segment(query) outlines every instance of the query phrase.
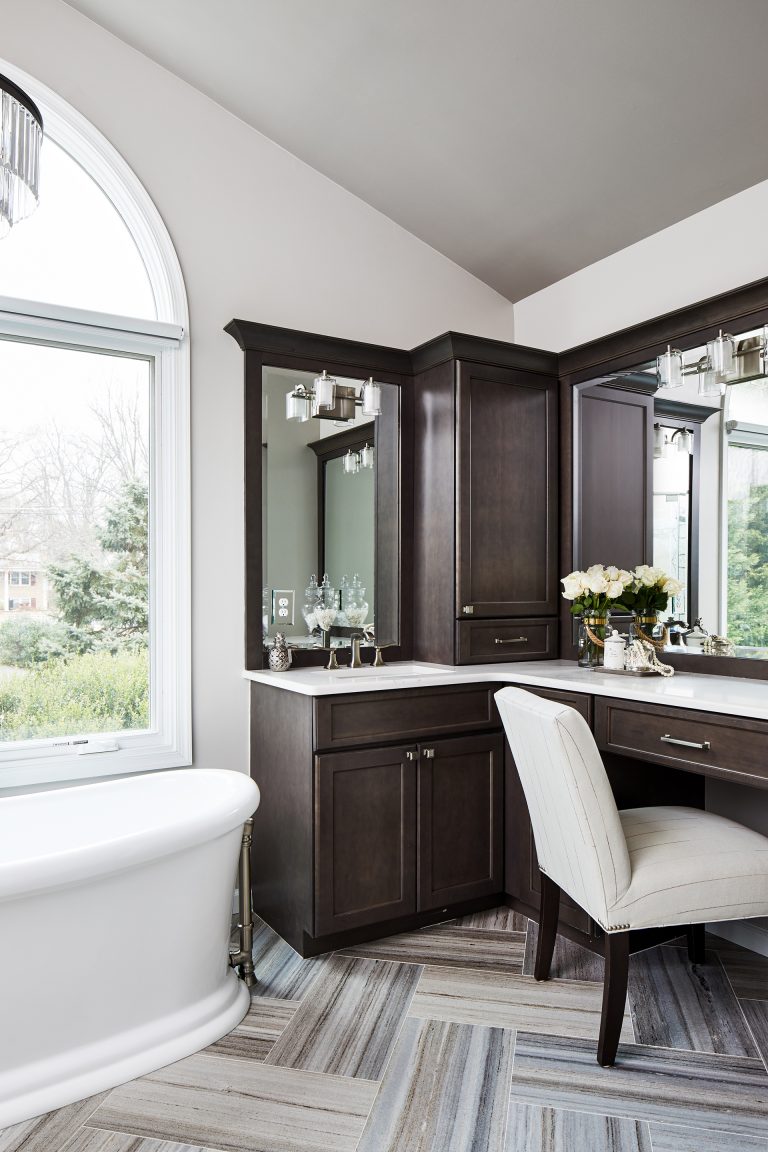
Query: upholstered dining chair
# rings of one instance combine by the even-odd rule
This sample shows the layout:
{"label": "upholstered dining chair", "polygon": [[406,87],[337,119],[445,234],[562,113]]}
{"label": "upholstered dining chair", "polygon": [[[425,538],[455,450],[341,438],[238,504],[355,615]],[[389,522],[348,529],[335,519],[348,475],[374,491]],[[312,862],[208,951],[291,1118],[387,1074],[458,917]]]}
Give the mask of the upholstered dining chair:
{"label": "upholstered dining chair", "polygon": [[596,742],[584,718],[570,707],[509,686],[494,694],[527,802],[541,874],[540,922],[534,972],[536,980],[548,979],[557,930],[560,892],[565,892],[599,924],[605,933],[605,975],[597,1059],[603,1067],[615,1063],[627,991],[631,931],[674,926],[688,929],[690,959],[703,959],[703,923],[768,915],[768,838],[728,819],[698,809],[675,806],[618,810]]}

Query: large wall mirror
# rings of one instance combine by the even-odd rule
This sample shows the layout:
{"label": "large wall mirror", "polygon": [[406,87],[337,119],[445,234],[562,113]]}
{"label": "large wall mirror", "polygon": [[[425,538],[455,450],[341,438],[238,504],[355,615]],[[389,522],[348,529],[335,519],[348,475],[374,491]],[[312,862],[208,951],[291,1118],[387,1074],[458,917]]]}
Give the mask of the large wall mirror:
{"label": "large wall mirror", "polygon": [[400,388],[394,384],[334,375],[327,406],[319,404],[323,371],[310,372],[266,365],[262,371],[261,453],[263,626],[266,643],[280,630],[294,649],[313,649],[329,642],[344,645],[351,631],[361,631],[368,642],[396,643],[399,639]]}
{"label": "large wall mirror", "polygon": [[662,568],[681,582],[684,589],[666,605],[668,651],[703,653],[702,631],[687,631],[700,619],[704,633],[728,638],[717,654],[760,660],[768,660],[768,391],[766,329],[759,327],[711,337],[708,343],[624,368],[581,381],[574,386],[573,423],[574,568],[585,568],[594,563],[613,563],[629,569],[642,561]]}

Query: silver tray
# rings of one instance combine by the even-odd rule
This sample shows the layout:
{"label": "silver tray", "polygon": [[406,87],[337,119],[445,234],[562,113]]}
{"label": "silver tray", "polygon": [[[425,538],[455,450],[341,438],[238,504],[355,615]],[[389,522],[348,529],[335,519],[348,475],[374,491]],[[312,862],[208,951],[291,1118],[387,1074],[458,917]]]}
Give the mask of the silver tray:
{"label": "silver tray", "polygon": [[593,667],[592,670],[596,672],[612,675],[629,676],[646,676],[659,674],[653,669],[631,670],[607,669],[602,666]]}

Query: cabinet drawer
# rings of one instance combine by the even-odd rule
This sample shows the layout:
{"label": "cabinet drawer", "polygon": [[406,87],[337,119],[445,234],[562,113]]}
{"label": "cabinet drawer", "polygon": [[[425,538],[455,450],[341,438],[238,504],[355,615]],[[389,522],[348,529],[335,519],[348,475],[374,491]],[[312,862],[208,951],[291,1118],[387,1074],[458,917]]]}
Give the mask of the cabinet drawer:
{"label": "cabinet drawer", "polygon": [[425,689],[408,689],[319,698],[315,703],[315,746],[319,749],[397,741],[407,741],[438,734],[444,735],[501,726],[493,698],[493,687],[480,685]]}
{"label": "cabinet drawer", "polygon": [[573,708],[581,714],[590,726],[592,725],[593,709],[593,698],[587,694],[556,689],[533,687],[527,684],[520,684],[516,686],[527,691],[531,691],[534,695],[566,705]]}
{"label": "cabinet drawer", "polygon": [[457,621],[457,659],[460,664],[519,661],[553,658],[557,655],[558,627],[558,618],[539,619],[514,619]]}
{"label": "cabinet drawer", "polygon": [[601,750],[650,760],[680,769],[768,789],[768,722],[683,709],[596,697],[595,702],[595,737]]}

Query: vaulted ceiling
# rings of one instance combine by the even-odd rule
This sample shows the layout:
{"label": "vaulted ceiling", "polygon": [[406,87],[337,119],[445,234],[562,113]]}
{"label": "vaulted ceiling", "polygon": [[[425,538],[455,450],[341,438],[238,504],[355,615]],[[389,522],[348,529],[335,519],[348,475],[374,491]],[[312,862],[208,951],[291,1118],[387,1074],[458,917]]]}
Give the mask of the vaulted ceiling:
{"label": "vaulted ceiling", "polygon": [[[67,0],[75,8],[185,80],[514,301],[768,177],[765,123],[768,106],[768,2],[761,0],[353,0]],[[659,268],[659,276],[674,276],[674,268]],[[713,238],[713,251],[728,237]]]}

